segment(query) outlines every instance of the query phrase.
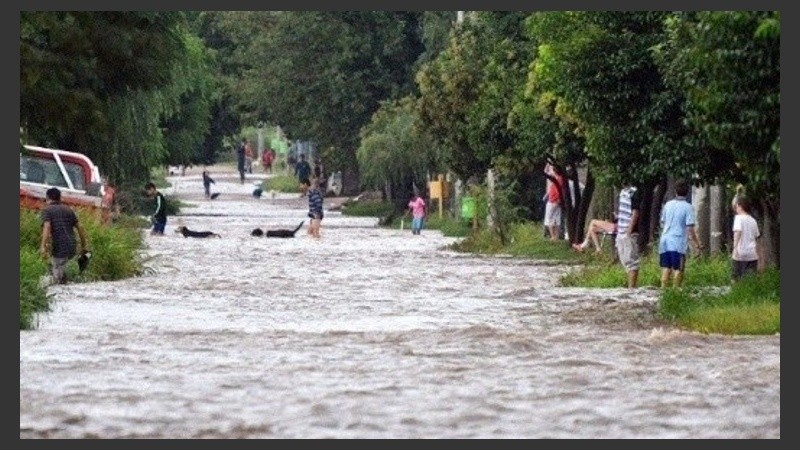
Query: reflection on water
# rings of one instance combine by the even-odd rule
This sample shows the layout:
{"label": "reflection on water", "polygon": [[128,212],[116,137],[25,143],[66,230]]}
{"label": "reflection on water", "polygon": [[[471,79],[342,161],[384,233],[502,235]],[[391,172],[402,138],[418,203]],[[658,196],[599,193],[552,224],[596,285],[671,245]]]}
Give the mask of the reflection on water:
{"label": "reflection on water", "polygon": [[[451,240],[430,229],[415,237],[407,231],[374,228],[375,219],[343,217],[335,211],[326,213],[321,241],[308,238],[303,227],[295,239],[250,238],[249,230],[294,224],[305,215],[303,200],[247,199],[248,186],[217,181],[225,194],[216,202],[197,201],[181,218],[171,218],[168,232],[177,222],[222,233],[223,239],[200,240],[171,235],[148,239],[154,273],[138,279],[54,287],[53,311],[41,317],[38,330],[20,333],[20,438],[780,438],[780,337],[739,337],[707,336],[670,329],[654,316],[657,290],[600,290],[554,287],[559,274],[568,268],[509,258],[474,257],[440,249]],[[202,185],[185,177],[179,187],[202,196]]]}

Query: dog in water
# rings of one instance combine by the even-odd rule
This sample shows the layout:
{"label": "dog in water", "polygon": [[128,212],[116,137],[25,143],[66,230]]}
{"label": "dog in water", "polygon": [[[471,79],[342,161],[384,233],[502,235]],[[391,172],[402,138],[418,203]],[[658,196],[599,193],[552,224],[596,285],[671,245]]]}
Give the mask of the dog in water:
{"label": "dog in water", "polygon": [[296,232],[304,225],[304,221],[300,221],[302,222],[293,230],[289,229],[274,229],[265,231],[260,228],[256,228],[251,231],[251,236],[258,237],[267,236],[265,237],[287,238],[291,238],[295,237]]}
{"label": "dog in water", "polygon": [[176,233],[181,233],[184,237],[203,238],[214,237],[221,238],[221,235],[210,231],[197,231],[191,230],[185,226],[178,226],[175,230]]}

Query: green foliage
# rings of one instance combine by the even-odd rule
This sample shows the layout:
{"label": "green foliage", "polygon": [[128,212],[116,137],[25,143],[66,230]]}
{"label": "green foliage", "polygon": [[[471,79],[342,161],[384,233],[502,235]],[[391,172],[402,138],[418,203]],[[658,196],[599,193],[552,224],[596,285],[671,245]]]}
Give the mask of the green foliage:
{"label": "green foliage", "polygon": [[686,164],[697,157],[680,148],[681,139],[686,132],[680,112],[681,94],[666,87],[649,52],[651,47],[662,41],[664,36],[663,21],[668,13],[660,12],[550,12],[533,14],[529,23],[531,32],[542,45],[532,73],[532,86],[539,92],[552,92],[566,107],[566,111],[581,128],[581,133],[587,138],[586,147],[590,161],[599,163],[596,173],[601,180],[614,185],[629,181],[640,183],[655,182],[674,169],[687,170]]}
{"label": "green foliage", "polygon": [[[564,275],[560,281],[562,286],[605,288],[627,287],[627,278],[624,270],[619,262],[614,261],[613,249],[600,255],[596,255],[589,252],[584,254],[586,264],[576,270]],[[698,286],[718,286],[727,284],[730,279],[730,260],[726,255],[706,258],[689,257],[686,262],[683,285],[687,287]],[[660,287],[661,273],[657,252],[652,252],[647,256],[643,256],[641,261],[638,279],[638,285],[642,287]]]}
{"label": "green foliage", "polygon": [[[472,31],[477,37],[473,44],[478,47],[473,51],[482,56],[479,88],[475,101],[468,105],[466,115],[468,122],[467,136],[469,144],[479,159],[497,165],[497,158],[504,157],[519,162],[524,161],[531,147],[520,142],[520,134],[528,130],[523,127],[516,126],[514,111],[516,104],[522,100],[528,76],[528,68],[535,55],[536,46],[526,31],[525,22],[530,13],[521,11],[479,11],[471,14],[470,23]],[[517,176],[533,169],[534,164],[516,164],[508,167],[516,169],[507,173]],[[531,151],[543,154],[547,148],[542,147]]]}
{"label": "green foliage", "polygon": [[391,202],[380,200],[363,200],[361,201],[347,201],[342,204],[342,208],[341,210],[344,215],[362,217],[385,217],[391,214],[395,211],[395,205]]}
{"label": "green foliage", "polygon": [[749,276],[732,285],[730,289],[724,288],[711,289],[703,288],[668,289],[664,290],[659,305],[659,313],[664,317],[685,327],[705,333],[758,335],[780,333],[780,275],[778,270],[771,268],[760,274]]}
{"label": "green foliage", "polygon": [[264,192],[268,192],[272,191],[286,193],[299,193],[299,183],[296,177],[289,175],[276,175],[266,179],[262,183],[262,189]]}
{"label": "green foliage", "polygon": [[362,185],[370,189],[382,189],[388,185],[398,206],[412,196],[415,187],[422,194],[426,188],[428,173],[441,173],[442,166],[440,160],[441,149],[436,146],[433,139],[416,125],[418,118],[414,109],[414,100],[408,96],[399,101],[383,103],[381,107],[373,116],[371,122],[361,130],[361,143],[357,151],[357,157],[361,174]]}
{"label": "green foliage", "polygon": [[435,59],[446,47],[451,29],[456,20],[456,13],[453,11],[422,11],[421,28],[421,39],[425,49],[416,62],[415,66],[417,69],[423,64]]}
{"label": "green foliage", "polygon": [[186,58],[175,63],[175,81],[168,91],[173,101],[171,108],[164,113],[165,142],[168,153],[166,160],[168,164],[179,165],[197,164],[206,160],[202,145],[210,131],[209,126],[214,102],[218,95],[217,81],[211,71],[211,55],[198,37],[186,34],[184,38],[186,49]]}
{"label": "green foliage", "polygon": [[186,59],[188,38],[184,26],[184,15],[180,12],[131,12],[32,11],[21,13],[21,90],[21,123],[25,128],[29,143],[67,149],[88,154],[114,182],[143,181],[149,168],[165,161],[167,153],[161,127],[166,111],[175,112],[175,103],[183,91],[168,88],[176,83],[175,63]]}
{"label": "green foliage", "polygon": [[35,327],[34,320],[36,313],[50,311],[50,306],[46,289],[40,286],[39,283],[41,276],[46,274],[47,270],[47,264],[40,256],[38,250],[38,246],[21,246],[20,251],[20,292],[19,296],[20,330],[27,330]]}
{"label": "green foliage", "polygon": [[[419,27],[420,13],[397,11],[283,11],[270,13],[268,27],[260,26],[255,30],[235,25],[246,33],[240,43],[235,36],[234,41],[246,48],[251,60],[241,59],[253,68],[242,72],[239,102],[244,110],[253,104],[253,114],[280,124],[292,139],[311,139],[322,149],[329,170],[343,170],[346,189],[349,179],[358,177],[356,150],[360,131],[378,109],[381,101],[399,98],[410,93],[413,87],[412,69],[414,63],[423,50]],[[251,39],[254,30],[259,36],[256,40]]]}
{"label": "green foliage", "polygon": [[442,157],[446,166],[464,180],[476,175],[481,176],[489,166],[488,161],[481,160],[470,147],[468,137],[470,129],[467,115],[470,107],[476,100],[480,89],[481,72],[484,62],[484,55],[480,54],[476,44],[478,37],[470,27],[463,24],[452,32],[448,47],[434,60],[422,66],[415,76],[420,94],[417,106],[420,127],[436,139],[444,151]]}
{"label": "green foliage", "polygon": [[488,223],[491,223],[490,232],[495,233],[500,241],[501,245],[507,244],[510,238],[509,229],[516,223],[520,222],[526,214],[526,208],[519,205],[517,198],[516,181],[506,182],[498,180],[495,184],[492,203],[489,199],[487,185],[470,185],[469,194],[475,203],[475,213],[477,217],[477,223],[479,227],[488,227]]}
{"label": "green foliage", "polygon": [[[142,229],[137,226],[126,226],[134,221],[123,219],[111,225],[103,225],[96,213],[77,208],[76,212],[86,231],[92,253],[92,259],[85,272],[80,275],[75,261],[67,264],[67,278],[73,282],[82,282],[104,280],[116,280],[142,274],[142,260],[139,251],[143,242]],[[49,311],[49,297],[45,288],[39,285],[41,277],[47,273],[48,264],[39,254],[42,227],[39,212],[20,208],[20,329],[29,329],[35,326],[34,319],[35,313]]]}
{"label": "green foliage", "polygon": [[693,132],[688,142],[695,151],[693,156],[700,152],[709,155],[697,169],[708,182],[717,181],[746,184],[751,194],[769,201],[778,201],[780,192],[780,15],[778,11],[704,11],[678,14],[667,22],[667,39],[657,50],[658,60],[668,82],[686,93],[686,120]]}

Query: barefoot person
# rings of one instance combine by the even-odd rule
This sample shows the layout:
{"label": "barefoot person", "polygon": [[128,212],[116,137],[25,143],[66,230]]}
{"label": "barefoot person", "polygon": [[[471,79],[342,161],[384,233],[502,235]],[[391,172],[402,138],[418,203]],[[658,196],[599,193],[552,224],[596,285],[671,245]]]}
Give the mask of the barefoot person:
{"label": "barefoot person", "polygon": [[315,238],[320,238],[321,236],[320,230],[323,217],[323,204],[324,198],[321,190],[319,186],[319,180],[313,177],[310,181],[310,187],[308,191],[308,199],[309,211],[308,216],[311,220],[308,230],[309,235]]}
{"label": "barefoot person", "polygon": [[616,232],[616,223],[610,221],[599,219],[592,219],[587,229],[584,241],[580,243],[573,243],[572,248],[579,252],[584,252],[587,247],[592,243],[595,249],[595,253],[601,252],[601,248],[598,234],[612,234]]}

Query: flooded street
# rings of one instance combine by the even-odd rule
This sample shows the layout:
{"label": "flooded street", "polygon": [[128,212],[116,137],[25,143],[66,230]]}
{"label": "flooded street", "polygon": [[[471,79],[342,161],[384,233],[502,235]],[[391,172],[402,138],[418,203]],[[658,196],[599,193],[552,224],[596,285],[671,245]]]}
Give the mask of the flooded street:
{"label": "flooded street", "polygon": [[[147,275],[133,279],[51,287],[53,311],[39,317],[38,329],[20,332],[20,438],[780,438],[780,336],[745,337],[709,336],[667,328],[653,317],[658,290],[559,288],[558,276],[570,268],[538,261],[461,254],[441,249],[455,240],[430,229],[415,237],[409,230],[378,228],[376,218],[352,218],[327,209],[336,202],[326,198],[321,240],[307,236],[307,204],[294,193],[251,197],[254,179],[243,184],[211,169],[219,199],[205,201],[199,173],[176,177],[172,188],[162,190],[187,202],[180,216],[170,216],[165,237],[146,237]],[[252,228],[293,228],[306,219],[295,239],[250,237]],[[172,232],[178,224],[222,234],[221,238],[191,239]]]}

